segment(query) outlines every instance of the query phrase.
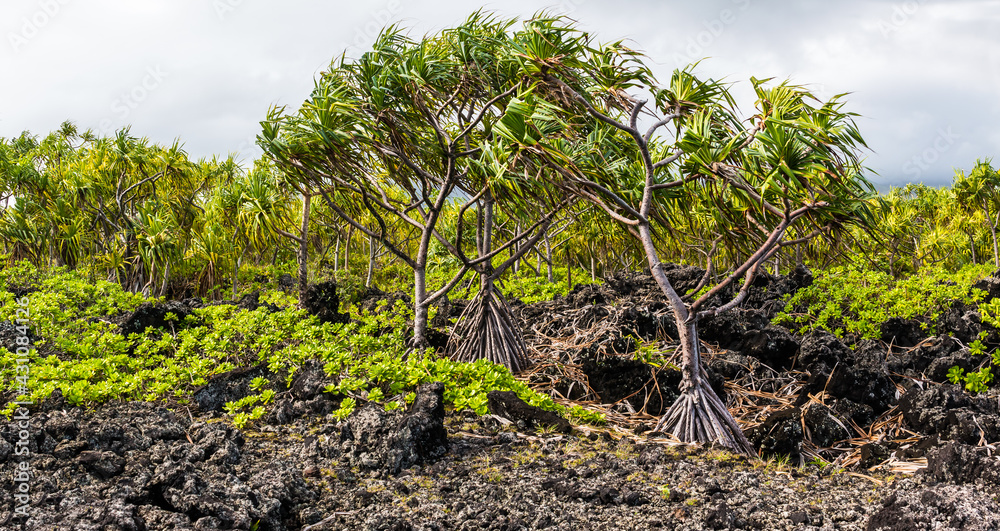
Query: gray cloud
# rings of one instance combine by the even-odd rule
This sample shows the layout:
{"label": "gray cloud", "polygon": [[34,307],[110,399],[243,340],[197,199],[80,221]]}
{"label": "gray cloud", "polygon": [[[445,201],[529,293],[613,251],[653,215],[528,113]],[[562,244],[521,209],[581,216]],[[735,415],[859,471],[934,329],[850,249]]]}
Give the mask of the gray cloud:
{"label": "gray cloud", "polygon": [[[179,137],[194,158],[239,151],[247,160],[259,153],[251,142],[270,104],[296,106],[307,96],[315,76],[342,52],[354,57],[366,48],[385,24],[399,22],[418,37],[464,20],[472,6],[457,2],[385,0],[350,2],[231,0],[153,0],[133,3],[122,0],[38,0],[4,3],[0,8],[0,62],[5,70],[0,82],[0,136],[13,137],[25,129],[41,135],[68,118],[84,128],[110,131],[131,123],[133,132],[163,143]],[[699,67],[700,74],[733,81],[742,105],[752,104],[749,76],[785,78],[809,85],[824,97],[848,91],[849,108],[863,115],[858,124],[873,150],[867,162],[879,175],[872,179],[882,188],[919,180],[934,185],[950,183],[954,168],[970,168],[976,158],[996,155],[1000,144],[1000,1],[907,1],[782,2],[763,0],[719,0],[706,2],[565,0],[544,2],[517,0],[484,4],[501,14],[528,17],[544,8],[568,14],[601,40],[627,39],[650,56],[661,79],[686,62],[707,58]]]}

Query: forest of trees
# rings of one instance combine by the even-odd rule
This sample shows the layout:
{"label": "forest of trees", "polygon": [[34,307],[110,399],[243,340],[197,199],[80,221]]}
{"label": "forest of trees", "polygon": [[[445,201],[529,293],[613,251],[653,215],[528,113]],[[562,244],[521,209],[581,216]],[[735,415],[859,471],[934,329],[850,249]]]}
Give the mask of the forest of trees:
{"label": "forest of trees", "polygon": [[[899,277],[932,265],[952,268],[989,262],[1000,269],[996,231],[1000,222],[1000,175],[987,158],[956,171],[950,188],[914,184],[875,194],[863,165],[865,144],[842,97],[819,102],[807,88],[771,80],[751,80],[757,99],[753,108],[739,110],[725,83],[698,77],[694,67],[682,66],[663,82],[654,78],[642,55],[619,42],[601,45],[562,18],[538,18],[522,23],[477,13],[461,26],[413,41],[397,28],[386,29],[371,50],[357,59],[338,58],[316,81],[315,89],[298,109],[273,108],[262,118],[258,141],[264,155],[251,163],[230,156],[192,161],[180,141],[161,146],[126,129],[101,138],[68,122],[49,134],[0,138],[0,236],[6,261],[27,260],[40,267],[66,266],[150,296],[236,298],[249,268],[294,272],[301,293],[316,280],[329,278],[396,289],[404,277],[413,301],[415,347],[424,347],[429,310],[464,282],[479,285],[455,356],[463,361],[489,357],[516,370],[525,366],[524,347],[496,283],[515,273],[556,283],[555,268],[588,271],[591,279],[619,270],[650,270],[671,302],[680,330],[689,330],[683,399],[664,419],[666,427],[684,440],[728,440],[733,448],[749,447],[698,371],[697,318],[736,306],[758,271],[786,272],[801,264],[819,269],[855,262]],[[658,266],[662,262],[694,264],[707,270],[700,285],[689,293],[676,293]],[[715,307],[706,303],[731,285],[736,296]]]}

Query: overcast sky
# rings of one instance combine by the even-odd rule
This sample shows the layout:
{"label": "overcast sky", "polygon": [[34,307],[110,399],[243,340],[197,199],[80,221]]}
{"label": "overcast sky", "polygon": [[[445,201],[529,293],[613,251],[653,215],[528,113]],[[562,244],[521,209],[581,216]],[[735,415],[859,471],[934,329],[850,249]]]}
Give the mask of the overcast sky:
{"label": "overcast sky", "polygon": [[[192,158],[238,152],[248,161],[260,154],[252,141],[270,104],[298,106],[311,90],[315,76],[344,51],[354,57],[369,46],[385,23],[400,22],[415,37],[457,24],[480,4],[451,1],[376,0],[351,2],[234,0],[5,0],[0,7],[0,137],[14,137],[24,130],[43,135],[67,119],[105,135],[131,123],[133,134],[166,144],[179,137]],[[859,125],[872,150],[866,162],[878,175],[870,176],[880,189],[915,181],[939,186],[950,182],[956,168],[969,169],[977,158],[1000,156],[1000,1],[829,1],[725,0],[690,2],[667,0],[565,0],[549,1],[509,0],[481,5],[500,14],[526,18],[544,8],[568,15],[603,42],[625,38],[649,56],[662,80],[676,67],[707,57],[696,72],[736,83],[736,91],[749,103],[749,76],[785,78],[812,86],[823,97],[849,91],[848,109],[860,114]]]}

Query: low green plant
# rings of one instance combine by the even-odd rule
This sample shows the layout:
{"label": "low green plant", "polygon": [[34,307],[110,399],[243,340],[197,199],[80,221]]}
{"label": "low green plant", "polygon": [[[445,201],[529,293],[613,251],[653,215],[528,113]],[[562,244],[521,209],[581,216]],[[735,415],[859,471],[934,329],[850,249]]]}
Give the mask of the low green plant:
{"label": "low green plant", "polygon": [[827,330],[841,338],[850,333],[859,339],[875,339],[880,337],[880,324],[893,317],[918,320],[928,333],[934,333],[934,324],[940,315],[955,302],[974,304],[982,300],[983,292],[969,287],[974,281],[989,275],[990,267],[982,265],[969,265],[956,272],[949,272],[942,269],[926,268],[917,274],[898,280],[886,273],[854,265],[833,268],[817,274],[812,284],[787,298],[784,311],[776,315],[774,322],[793,328],[802,333],[817,329]]}
{"label": "low green plant", "polygon": [[[407,320],[412,317],[404,304],[363,315],[348,324],[322,323],[304,311],[290,306],[271,314],[265,307],[249,312],[227,304],[196,309],[184,321],[175,316],[165,329],[150,329],[124,337],[110,318],[128,312],[143,302],[155,301],[122,290],[117,284],[89,281],[78,273],[61,270],[44,273],[22,266],[0,270],[0,280],[33,281],[40,290],[30,295],[31,331],[43,338],[30,353],[29,401],[40,402],[59,389],[70,404],[93,404],[117,399],[189,403],[193,391],[213,376],[239,367],[250,367],[262,364],[290,384],[299,368],[309,359],[319,359],[334,383],[325,390],[345,397],[337,415],[345,418],[361,399],[382,404],[386,410],[395,410],[413,402],[417,385],[433,382],[445,383],[444,402],[457,410],[468,408],[485,415],[488,391],[511,390],[528,403],[549,410],[562,411],[575,420],[600,424],[604,416],[578,408],[567,409],[514,377],[505,367],[482,360],[469,364],[438,357],[431,350],[406,352]],[[224,406],[239,427],[262,417],[275,398],[266,378],[256,378],[249,384],[254,393]],[[14,387],[18,359],[13,352],[0,348],[0,381],[7,390]],[[0,292],[0,319],[13,319],[16,311],[12,293]],[[15,407],[11,403],[2,412],[9,416]]]}
{"label": "low green plant", "polygon": [[575,421],[580,424],[588,424],[596,426],[601,426],[606,424],[606,418],[604,414],[596,411],[589,410],[578,405],[574,405],[565,409],[565,413],[569,419]]}
{"label": "low green plant", "polygon": [[[990,355],[990,360],[976,370],[967,372],[959,366],[952,366],[946,376],[951,383],[962,385],[968,392],[977,393],[985,392],[994,380],[993,366],[1000,367],[1000,350],[995,349]],[[982,339],[986,336],[986,332],[982,332],[978,338],[969,344],[970,355],[975,359],[987,355],[987,347],[982,343]],[[983,318],[984,322],[991,318],[988,316]],[[981,312],[986,315],[983,311],[981,306]]]}
{"label": "low green plant", "polygon": [[[554,269],[554,281],[550,283],[528,268],[522,269],[517,273],[504,276],[501,285],[501,290],[507,299],[517,298],[526,304],[553,300],[556,295],[564,296],[571,291],[566,281],[567,269],[563,267]],[[573,278],[579,280],[573,284],[587,285],[596,283],[591,281],[589,273],[581,269],[573,268]]]}
{"label": "low green plant", "polygon": [[338,421],[342,421],[348,417],[354,410],[356,406],[356,402],[352,397],[347,397],[342,400],[338,409],[333,412],[333,417]]}

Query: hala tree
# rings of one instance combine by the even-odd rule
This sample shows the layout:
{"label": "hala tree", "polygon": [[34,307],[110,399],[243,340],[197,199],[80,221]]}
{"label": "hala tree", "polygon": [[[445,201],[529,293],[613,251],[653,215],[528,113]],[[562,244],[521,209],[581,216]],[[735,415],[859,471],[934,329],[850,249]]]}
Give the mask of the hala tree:
{"label": "hala tree", "polygon": [[[762,265],[784,247],[800,243],[851,223],[871,223],[866,203],[874,191],[860,171],[859,150],[865,143],[839,98],[820,103],[807,89],[782,82],[768,89],[765,81],[751,80],[757,99],[754,113],[745,121],[739,114],[726,84],[697,78],[689,68],[674,71],[666,87],[660,87],[638,53],[618,43],[593,47],[588,36],[562,24],[562,19],[542,19],[535,22],[538,39],[519,49],[523,74],[535,81],[528,90],[574,112],[566,124],[578,132],[528,142],[514,134],[506,136],[563,173],[567,190],[599,206],[609,216],[625,226],[643,248],[652,275],[666,297],[676,322],[683,354],[681,395],[657,426],[688,442],[716,442],[753,456],[754,450],[731,415],[709,384],[702,367],[697,322],[740,306]],[[719,270],[719,282],[710,285],[711,266],[697,287],[686,293],[677,292],[664,270],[656,232],[700,242],[710,260],[726,251],[730,265]],[[694,204],[709,206],[717,234],[710,239],[699,236],[685,212]]]}
{"label": "hala tree", "polygon": [[994,260],[994,267],[1000,268],[1000,248],[998,242],[997,230],[1000,223],[1000,173],[992,167],[990,160],[977,160],[973,169],[967,176],[960,170],[956,172],[953,188],[957,200],[970,211],[977,210],[983,213],[991,235]]}
{"label": "hala tree", "polygon": [[[463,25],[415,42],[390,26],[377,39],[373,49],[354,61],[343,57],[322,74],[309,98],[295,114],[285,114],[283,109],[272,109],[257,140],[266,154],[305,196],[321,196],[329,208],[355,229],[381,244],[414,271],[414,346],[425,347],[429,306],[453,288],[470,269],[494,277],[492,260],[522,241],[521,254],[528,251],[552,218],[552,211],[505,243],[493,248],[487,222],[477,254],[468,257],[461,246],[461,229],[455,243],[442,236],[439,225],[446,207],[463,196],[469,199],[457,218],[461,225],[465,209],[477,202],[481,209],[491,206],[499,189],[495,177],[514,173],[516,163],[492,149],[492,128],[521,84],[517,63],[504,53],[511,21],[498,20],[476,13]],[[458,272],[434,292],[427,288],[427,264],[432,245],[441,245],[463,262]],[[408,231],[390,230],[397,219],[417,234],[415,246],[409,240]]]}

